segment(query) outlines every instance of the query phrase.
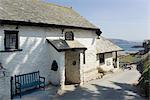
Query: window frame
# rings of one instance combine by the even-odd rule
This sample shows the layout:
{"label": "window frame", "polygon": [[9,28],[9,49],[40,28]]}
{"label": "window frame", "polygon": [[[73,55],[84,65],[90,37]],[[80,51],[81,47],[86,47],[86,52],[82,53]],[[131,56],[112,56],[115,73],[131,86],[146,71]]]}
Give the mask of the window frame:
{"label": "window frame", "polygon": [[[4,49],[8,51],[9,50],[15,50],[19,49],[19,34],[18,36],[19,31],[13,30],[4,30]],[[6,36],[11,34],[15,34],[16,36],[15,48],[10,48],[12,47],[9,48],[5,45],[7,45],[7,40]],[[10,44],[10,43],[9,42],[9,44]]]}

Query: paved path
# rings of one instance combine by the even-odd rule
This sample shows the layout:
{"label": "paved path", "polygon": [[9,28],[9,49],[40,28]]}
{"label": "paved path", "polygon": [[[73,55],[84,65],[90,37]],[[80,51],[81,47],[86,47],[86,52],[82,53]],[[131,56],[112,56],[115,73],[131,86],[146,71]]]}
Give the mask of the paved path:
{"label": "paved path", "polygon": [[[82,86],[78,87],[70,86],[66,86],[66,90],[62,92],[63,91],[59,92],[64,94],[60,95],[55,95],[57,88],[55,87],[51,87],[49,88],[45,91],[37,91],[30,94],[24,95],[21,100],[145,100],[143,98],[139,96],[136,90],[136,87],[133,86],[133,83],[136,83],[141,74],[135,69],[131,69],[133,70],[127,70],[119,72],[118,72],[104,76],[102,79],[96,80],[91,81],[87,83]],[[19,98],[14,99],[16,100],[20,100]]]}
{"label": "paved path", "polygon": [[73,88],[74,87],[70,88],[70,87],[65,90],[67,91],[64,91],[64,94],[60,96],[55,98],[54,100],[144,100],[143,98],[139,96],[136,90],[136,86],[135,88],[133,85],[134,82],[135,84],[140,76],[140,73],[135,69],[131,69],[133,70],[127,70],[120,72],[114,73],[116,74],[106,75],[103,79],[95,80],[94,80],[86,84],[81,87]]}

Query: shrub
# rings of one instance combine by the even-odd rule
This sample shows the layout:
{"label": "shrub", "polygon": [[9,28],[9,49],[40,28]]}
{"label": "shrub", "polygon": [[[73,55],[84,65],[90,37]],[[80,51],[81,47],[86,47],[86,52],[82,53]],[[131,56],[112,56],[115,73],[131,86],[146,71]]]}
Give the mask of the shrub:
{"label": "shrub", "polygon": [[139,84],[142,89],[143,89],[146,96],[147,98],[149,96],[150,84],[150,72],[149,74],[150,70],[150,63],[149,59],[145,59],[144,61],[143,59],[143,66],[142,64],[143,68],[144,71],[143,71],[141,76],[139,80]]}
{"label": "shrub", "polygon": [[105,75],[106,71],[105,71],[100,67],[96,68],[98,69],[98,73],[103,73],[101,74]]}

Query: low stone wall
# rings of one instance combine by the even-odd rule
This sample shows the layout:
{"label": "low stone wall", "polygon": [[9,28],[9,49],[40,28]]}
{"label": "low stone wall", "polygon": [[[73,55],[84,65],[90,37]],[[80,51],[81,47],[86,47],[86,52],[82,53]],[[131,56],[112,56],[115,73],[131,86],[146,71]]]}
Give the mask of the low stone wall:
{"label": "low stone wall", "polygon": [[0,100],[10,100],[10,77],[0,77]]}

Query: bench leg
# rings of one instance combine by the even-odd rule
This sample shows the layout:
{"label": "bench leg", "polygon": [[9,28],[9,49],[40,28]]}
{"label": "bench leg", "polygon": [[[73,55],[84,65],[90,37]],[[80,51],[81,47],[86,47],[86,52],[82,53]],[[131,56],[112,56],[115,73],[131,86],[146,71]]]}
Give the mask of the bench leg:
{"label": "bench leg", "polygon": [[43,89],[45,90],[45,83]]}
{"label": "bench leg", "polygon": [[21,88],[19,90],[20,93],[19,94],[21,99],[22,95]]}
{"label": "bench leg", "polygon": [[45,91],[45,84],[42,84],[42,87],[40,84],[39,87],[44,89]]}

